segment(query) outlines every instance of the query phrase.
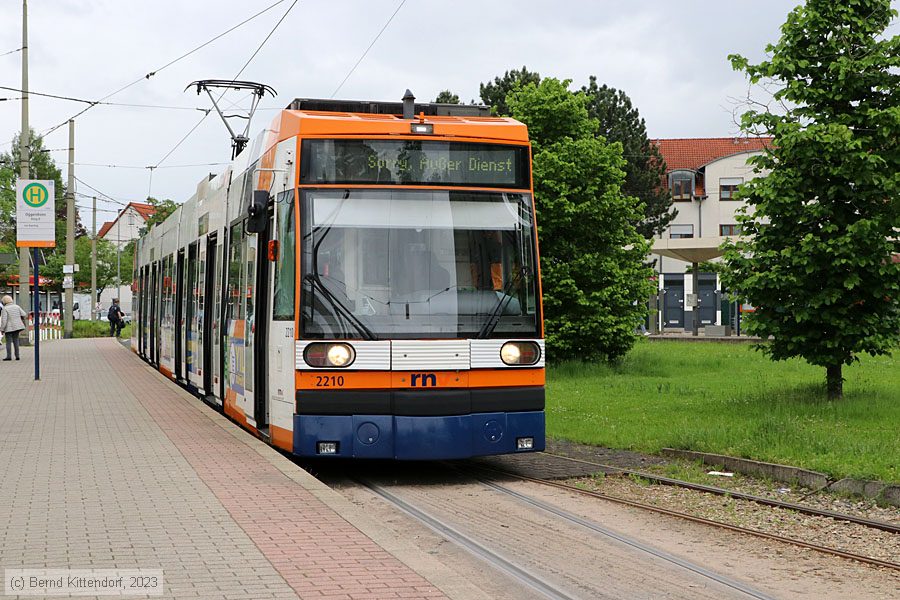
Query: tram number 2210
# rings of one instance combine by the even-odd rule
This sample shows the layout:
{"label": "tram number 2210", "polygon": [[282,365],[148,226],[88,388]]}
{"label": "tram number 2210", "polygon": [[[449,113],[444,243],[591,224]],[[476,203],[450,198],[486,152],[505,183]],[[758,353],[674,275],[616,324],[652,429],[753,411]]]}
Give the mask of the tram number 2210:
{"label": "tram number 2210", "polygon": [[316,376],[316,387],[344,387],[344,376],[326,375],[324,376]]}

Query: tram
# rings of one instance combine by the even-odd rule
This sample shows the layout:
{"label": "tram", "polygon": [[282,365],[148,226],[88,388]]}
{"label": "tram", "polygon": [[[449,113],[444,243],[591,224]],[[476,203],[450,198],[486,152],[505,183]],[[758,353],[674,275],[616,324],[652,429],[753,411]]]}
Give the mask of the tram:
{"label": "tram", "polygon": [[132,349],[149,363],[270,444],[299,456],[416,460],[450,459],[544,450],[545,361],[537,239],[532,188],[530,147],[526,126],[512,119],[492,117],[485,106],[296,99],[221,173],[204,178],[186,202],[136,242]]}

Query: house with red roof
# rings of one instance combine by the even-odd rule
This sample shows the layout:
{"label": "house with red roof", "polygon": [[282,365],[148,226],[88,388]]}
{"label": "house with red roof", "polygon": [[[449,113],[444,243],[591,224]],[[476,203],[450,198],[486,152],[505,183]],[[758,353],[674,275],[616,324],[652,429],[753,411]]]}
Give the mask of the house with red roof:
{"label": "house with red roof", "polygon": [[[122,209],[114,220],[104,223],[98,231],[97,236],[110,242],[120,250],[131,241],[140,237],[142,230],[147,229],[147,222],[156,211],[155,207],[147,203],[130,202]],[[101,305],[100,314],[104,316],[113,298],[118,298],[123,309],[127,315],[131,313],[132,294],[130,280],[112,288],[105,289],[98,300]]]}
{"label": "house with red roof", "polygon": [[105,222],[97,233],[98,237],[109,241],[120,248],[140,236],[142,230],[146,228],[147,222],[156,211],[155,207],[147,203],[130,202],[122,209],[114,220]]}
{"label": "house with red roof", "polygon": [[660,295],[659,312],[661,328],[692,330],[695,317],[700,328],[730,324],[727,310],[723,320],[721,286],[715,273],[700,273],[696,279],[690,275],[692,262],[700,263],[719,255],[717,249],[724,238],[741,234],[734,214],[745,204],[735,198],[738,186],[757,175],[747,162],[750,157],[761,153],[773,143],[770,137],[659,139],[653,141],[658,147],[667,165],[665,183],[670,189],[677,214],[667,229],[654,244],[654,249],[665,247],[668,251],[656,255]]}

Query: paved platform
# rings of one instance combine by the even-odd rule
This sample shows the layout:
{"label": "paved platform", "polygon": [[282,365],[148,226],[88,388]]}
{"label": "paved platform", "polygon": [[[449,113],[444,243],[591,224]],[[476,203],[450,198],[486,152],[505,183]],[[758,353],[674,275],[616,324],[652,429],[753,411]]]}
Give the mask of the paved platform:
{"label": "paved platform", "polygon": [[0,364],[0,569],[162,569],[164,577],[164,598],[286,598],[357,599],[477,597],[464,580],[373,522],[356,507],[285,458],[164,378],[111,338],[92,340],[60,340],[41,344],[42,381],[33,382],[33,349],[23,349],[22,360]]}

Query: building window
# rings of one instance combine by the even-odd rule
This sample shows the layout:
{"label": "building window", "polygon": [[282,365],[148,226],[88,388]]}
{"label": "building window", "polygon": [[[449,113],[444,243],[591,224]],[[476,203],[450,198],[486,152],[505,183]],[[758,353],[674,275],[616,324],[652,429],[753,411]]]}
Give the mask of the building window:
{"label": "building window", "polygon": [[674,201],[691,201],[693,192],[695,186],[694,173],[689,171],[675,171],[670,174],[670,187]]}
{"label": "building window", "polygon": [[743,178],[720,178],[719,183],[719,188],[720,200],[736,200],[735,196],[738,188],[743,182]]}
{"label": "building window", "polygon": [[740,235],[740,226],[736,224],[721,224],[720,227],[720,236],[735,236]]}
{"label": "building window", "polygon": [[693,224],[670,225],[670,239],[694,238],[693,228]]}

